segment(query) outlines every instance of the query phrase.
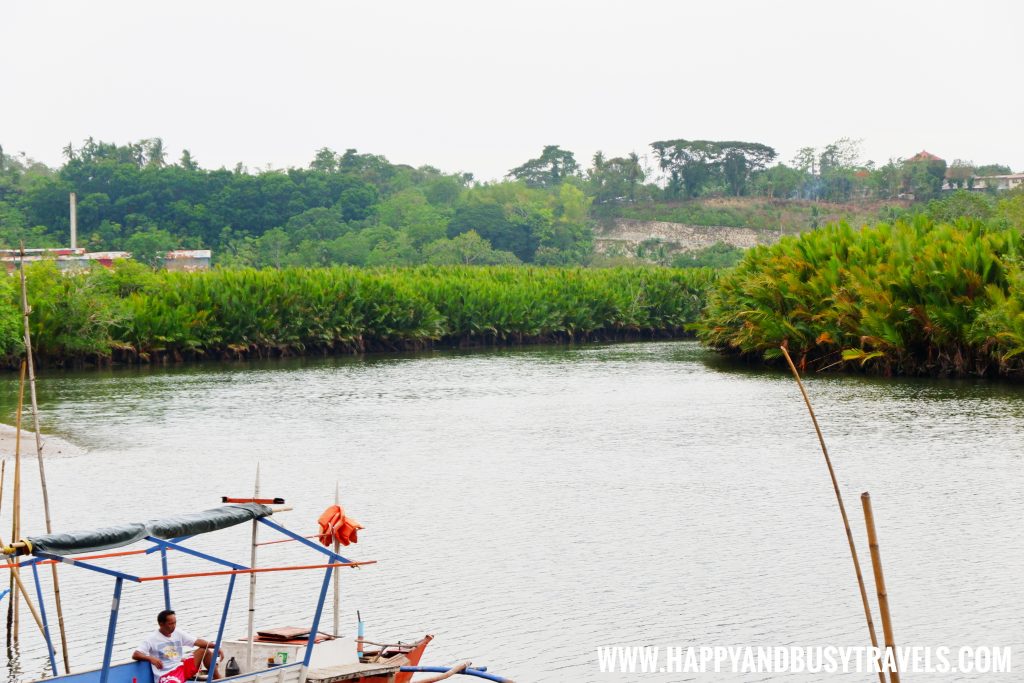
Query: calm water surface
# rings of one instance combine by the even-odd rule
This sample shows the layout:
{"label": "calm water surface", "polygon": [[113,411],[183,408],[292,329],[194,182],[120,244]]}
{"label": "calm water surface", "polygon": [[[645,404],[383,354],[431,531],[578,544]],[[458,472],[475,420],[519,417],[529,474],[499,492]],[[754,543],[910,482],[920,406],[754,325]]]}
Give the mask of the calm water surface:
{"label": "calm water surface", "polygon": [[[798,392],[788,376],[732,370],[689,342],[315,361],[46,375],[40,383],[44,429],[79,444],[86,452],[47,461],[56,527],[77,529],[213,507],[222,495],[249,495],[257,461],[262,464],[265,493],[286,498],[296,509],[278,520],[310,534],[339,481],[345,508],[367,528],[346,555],[380,564],[343,573],[342,631],[352,632],[359,608],[375,641],[434,635],[425,664],[469,659],[522,682],[597,681],[754,680],[748,676],[614,675],[598,673],[595,649],[605,645],[864,645],[866,629],[833,492]],[[1002,384],[827,377],[807,381],[839,474],[863,560],[868,558],[858,494],[870,489],[876,510],[897,638],[902,645],[1013,645],[1017,673],[983,680],[1021,680],[1024,668],[1024,523],[1024,388]],[[62,572],[73,666],[98,666],[112,582],[83,571]],[[261,575],[258,617],[262,625],[304,625],[311,618],[320,572]],[[181,626],[200,635],[214,636],[226,578],[178,581],[173,594]],[[162,603],[159,584],[126,585],[117,652],[127,658]],[[44,651],[26,613],[11,678],[29,679],[44,672]],[[247,563],[247,526],[199,540],[196,545]],[[26,462],[24,530],[42,529],[35,461]],[[319,562],[291,543],[265,547],[261,563]],[[757,680],[876,680],[871,675],[766,674]],[[246,595],[242,582],[231,610],[230,636],[244,633]],[[127,571],[157,575],[160,564],[153,557],[118,561]],[[10,375],[2,380],[4,414],[11,415],[15,387]],[[10,462],[1,526],[9,531]],[[177,555],[171,569],[209,568]],[[927,680],[977,680],[967,676],[929,676]]]}

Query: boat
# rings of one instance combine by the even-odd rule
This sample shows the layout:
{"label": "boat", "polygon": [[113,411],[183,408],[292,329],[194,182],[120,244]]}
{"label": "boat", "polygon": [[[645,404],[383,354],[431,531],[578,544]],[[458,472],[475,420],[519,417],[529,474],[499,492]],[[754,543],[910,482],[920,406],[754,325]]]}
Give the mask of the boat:
{"label": "boat", "polygon": [[[213,662],[234,660],[239,672],[217,680],[235,683],[412,683],[416,673],[439,674],[414,683],[424,683],[460,675],[503,683],[513,682],[467,662],[454,666],[426,666],[419,663],[433,636],[428,634],[412,642],[373,642],[365,638],[361,616],[355,637],[338,633],[337,585],[335,581],[335,625],[329,634],[321,631],[325,604],[332,581],[340,569],[376,564],[374,560],[353,561],[340,554],[338,541],[354,542],[359,525],[345,516],[339,505],[330,506],[320,520],[320,532],[311,536],[301,535],[276,522],[272,516],[291,510],[283,499],[223,498],[221,507],[160,519],[76,532],[54,533],[23,538],[2,549],[9,568],[18,567],[32,571],[39,621],[46,644],[53,676],[41,680],[65,683],[155,683],[151,665],[145,661],[114,662],[114,646],[124,584],[162,582],[165,609],[171,609],[171,583],[199,577],[229,576],[212,656]],[[38,568],[55,562],[113,579],[113,595],[101,666],[93,669],[60,674],[46,611]],[[225,639],[225,629],[237,577],[279,571],[324,571],[312,622],[308,627],[276,626],[258,629],[254,623],[255,580],[250,583],[249,631],[244,638]],[[250,567],[188,546],[189,539],[249,523],[253,526]],[[319,555],[317,563],[273,567],[256,566],[256,531],[265,527],[284,538],[264,543],[291,542]],[[113,568],[101,561],[128,556],[160,554],[161,572],[143,577]],[[212,564],[211,571],[170,573],[167,556],[178,552]],[[198,672],[195,680],[213,680],[213,671]],[[23,581],[17,577],[18,590],[29,600]],[[146,547],[125,549],[142,543]]]}

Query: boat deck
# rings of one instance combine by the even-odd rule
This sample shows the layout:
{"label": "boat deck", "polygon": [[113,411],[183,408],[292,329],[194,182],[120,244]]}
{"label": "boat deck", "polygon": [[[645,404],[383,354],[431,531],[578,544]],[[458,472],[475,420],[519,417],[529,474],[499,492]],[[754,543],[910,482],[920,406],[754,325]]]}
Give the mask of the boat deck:
{"label": "boat deck", "polygon": [[379,663],[352,663],[312,669],[307,673],[307,683],[331,683],[362,678],[372,676],[390,676],[400,671],[400,664],[390,664],[386,662]]}

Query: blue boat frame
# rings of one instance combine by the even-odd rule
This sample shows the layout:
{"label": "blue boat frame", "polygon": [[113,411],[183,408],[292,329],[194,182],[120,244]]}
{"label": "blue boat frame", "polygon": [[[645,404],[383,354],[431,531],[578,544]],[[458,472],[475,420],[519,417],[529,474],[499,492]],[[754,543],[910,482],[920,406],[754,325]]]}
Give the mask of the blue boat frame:
{"label": "blue boat frame", "polygon": [[[31,567],[40,609],[40,618],[54,680],[82,679],[81,683],[127,683],[128,678],[139,683],[152,683],[151,667],[145,661],[111,666],[112,656],[124,582],[140,583],[151,578],[162,578],[165,609],[171,609],[168,551],[174,550],[244,574],[253,568],[184,546],[189,536],[166,540],[150,536],[144,539],[153,545],[145,550],[145,554],[160,553],[162,574],[158,577],[141,577],[65,556],[34,550],[32,558],[18,563],[17,567]],[[62,675],[58,673],[54,648],[44,603],[38,565],[44,561],[53,561],[112,577],[115,581],[101,668],[87,672]],[[319,593],[302,666],[308,668],[316,642],[316,638],[333,573],[338,568],[337,564],[357,564],[266,518],[260,518],[256,521],[324,555],[329,559]],[[237,574],[231,572],[212,654],[212,662],[217,662],[223,637]],[[111,681],[111,671],[124,667],[130,668],[128,677],[118,675]],[[138,664],[144,665],[150,676],[139,676]],[[214,665],[208,674],[207,681],[212,681]],[[0,600],[7,595],[10,589],[0,592]]]}

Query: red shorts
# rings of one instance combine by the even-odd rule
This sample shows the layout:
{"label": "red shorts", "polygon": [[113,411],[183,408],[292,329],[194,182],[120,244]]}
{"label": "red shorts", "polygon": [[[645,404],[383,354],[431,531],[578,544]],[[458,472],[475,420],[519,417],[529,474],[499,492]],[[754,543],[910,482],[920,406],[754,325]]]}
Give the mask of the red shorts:
{"label": "red shorts", "polygon": [[158,683],[184,683],[195,675],[198,671],[198,667],[194,658],[190,656],[184,660],[178,667],[158,679]]}

